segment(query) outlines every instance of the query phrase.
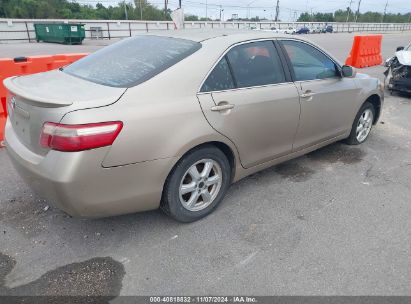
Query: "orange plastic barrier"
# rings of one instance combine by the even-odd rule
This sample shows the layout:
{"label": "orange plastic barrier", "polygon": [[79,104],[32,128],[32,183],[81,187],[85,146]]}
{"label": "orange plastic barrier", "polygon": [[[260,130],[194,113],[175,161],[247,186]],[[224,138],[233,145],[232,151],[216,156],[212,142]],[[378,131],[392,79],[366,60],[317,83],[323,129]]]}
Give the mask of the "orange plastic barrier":
{"label": "orange plastic barrier", "polygon": [[87,55],[86,53],[80,53],[76,54],[65,54],[42,56],[20,57],[12,59],[8,58],[0,59],[0,143],[4,137],[4,124],[7,116],[6,103],[7,91],[3,84],[3,80],[12,76],[32,74],[56,69],[71,63]]}
{"label": "orange plastic barrier", "polygon": [[373,66],[378,65],[382,63],[381,47],[382,39],[382,35],[369,35],[367,36],[355,36],[353,42],[352,49],[345,63],[347,65],[353,66],[357,68],[361,68]]}

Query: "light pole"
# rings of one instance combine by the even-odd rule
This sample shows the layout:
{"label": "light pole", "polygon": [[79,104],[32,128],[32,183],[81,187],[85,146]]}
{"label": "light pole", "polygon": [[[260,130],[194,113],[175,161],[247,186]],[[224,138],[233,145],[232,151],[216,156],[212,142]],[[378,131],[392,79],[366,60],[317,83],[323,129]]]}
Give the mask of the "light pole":
{"label": "light pole", "polygon": [[142,1],[144,0],[139,0],[140,14],[140,20],[143,20],[143,10]]}
{"label": "light pole", "polygon": [[388,4],[388,0],[387,0],[385,6],[384,11],[381,21],[382,24],[384,21],[384,20],[386,13]]}
{"label": "light pole", "polygon": [[125,16],[126,20],[128,20],[128,15],[127,8],[125,0],[123,2],[124,6]]}
{"label": "light pole", "polygon": [[276,9],[275,22],[279,21],[278,20],[279,14],[279,9],[280,11],[279,6],[279,0],[277,0]]}
{"label": "light pole", "polygon": [[250,2],[247,4],[247,19],[250,19],[250,13],[251,15],[250,9],[250,5],[259,0],[254,0]]}
{"label": "light pole", "polygon": [[350,0],[349,6],[347,12],[347,17],[346,22],[350,21],[349,20],[350,13],[351,9],[351,7],[353,0]]}
{"label": "light pole", "polygon": [[356,14],[355,19],[355,24],[357,22],[360,9],[361,1],[362,0],[359,0]]}

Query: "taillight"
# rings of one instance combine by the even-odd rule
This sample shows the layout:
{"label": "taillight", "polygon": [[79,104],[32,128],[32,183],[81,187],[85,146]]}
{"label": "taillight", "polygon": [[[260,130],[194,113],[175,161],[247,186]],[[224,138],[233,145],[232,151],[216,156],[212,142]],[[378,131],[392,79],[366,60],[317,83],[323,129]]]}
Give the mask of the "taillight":
{"label": "taillight", "polygon": [[120,132],[123,126],[123,122],[109,122],[73,125],[60,124],[48,122],[45,122],[43,126],[40,139],[40,144],[42,147],[60,151],[68,152],[81,151],[112,145],[114,141]]}

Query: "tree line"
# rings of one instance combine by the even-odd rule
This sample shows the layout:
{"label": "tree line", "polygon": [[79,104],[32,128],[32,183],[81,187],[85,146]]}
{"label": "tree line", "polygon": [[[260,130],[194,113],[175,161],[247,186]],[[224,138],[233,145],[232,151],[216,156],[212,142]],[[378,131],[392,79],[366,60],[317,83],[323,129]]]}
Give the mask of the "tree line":
{"label": "tree line", "polygon": [[349,9],[345,10],[338,10],[333,13],[315,13],[311,14],[307,12],[301,14],[297,21],[302,22],[356,22],[354,21],[367,23],[370,22],[376,23],[380,22],[393,23],[409,23],[411,20],[411,12],[403,14],[398,13],[396,14],[390,13],[384,14],[377,12],[370,12],[360,13],[356,17],[356,13]]}
{"label": "tree line", "polygon": [[17,18],[40,19],[93,19],[116,20],[122,20],[126,19],[137,20],[141,18],[145,20],[171,20],[170,16],[171,10],[165,11],[156,7],[145,0],[140,0],[120,2],[116,5],[112,5],[104,6],[101,2],[94,5],[81,4],[65,0],[0,0],[0,18]]}
{"label": "tree line", "polygon": [[[0,0],[0,18],[52,19],[88,19],[121,20],[127,19],[134,20],[171,20],[169,9],[165,10],[157,7],[151,4],[146,0],[132,0],[121,1],[116,5],[112,5],[104,6],[101,2],[94,6],[65,0]],[[376,22],[405,23],[411,21],[411,12],[403,14],[397,14],[387,13],[386,15],[376,12],[367,12],[358,14],[358,17],[354,12],[347,8],[347,10],[338,10],[333,13],[301,13],[297,21],[302,22],[343,22],[347,21],[352,22],[357,19],[357,22]],[[185,19],[188,21],[206,21],[211,19],[201,18],[194,15],[186,15]],[[240,19],[240,21],[264,21],[267,19],[262,19],[256,17],[248,19]]]}

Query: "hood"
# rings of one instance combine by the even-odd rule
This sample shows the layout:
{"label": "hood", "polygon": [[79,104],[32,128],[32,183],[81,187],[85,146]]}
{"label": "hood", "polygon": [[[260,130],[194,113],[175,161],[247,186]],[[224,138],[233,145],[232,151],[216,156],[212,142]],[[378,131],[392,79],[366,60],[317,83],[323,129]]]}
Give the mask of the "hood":
{"label": "hood", "polygon": [[371,76],[367,74],[360,73],[356,73],[356,76],[354,77],[359,78],[363,78],[361,79],[367,78],[371,78]]}
{"label": "hood", "polygon": [[411,51],[407,51],[404,50],[396,52],[396,56],[398,60],[401,65],[411,66]]}
{"label": "hood", "polygon": [[60,107],[69,106],[73,104],[77,104],[86,107],[101,106],[110,104],[116,102],[126,90],[125,88],[117,88],[105,86],[81,79],[58,70],[54,70],[47,72],[40,73],[24,76],[17,76],[8,78],[4,80],[4,84],[7,89],[14,94],[19,96],[27,100],[31,103],[41,107]]}

